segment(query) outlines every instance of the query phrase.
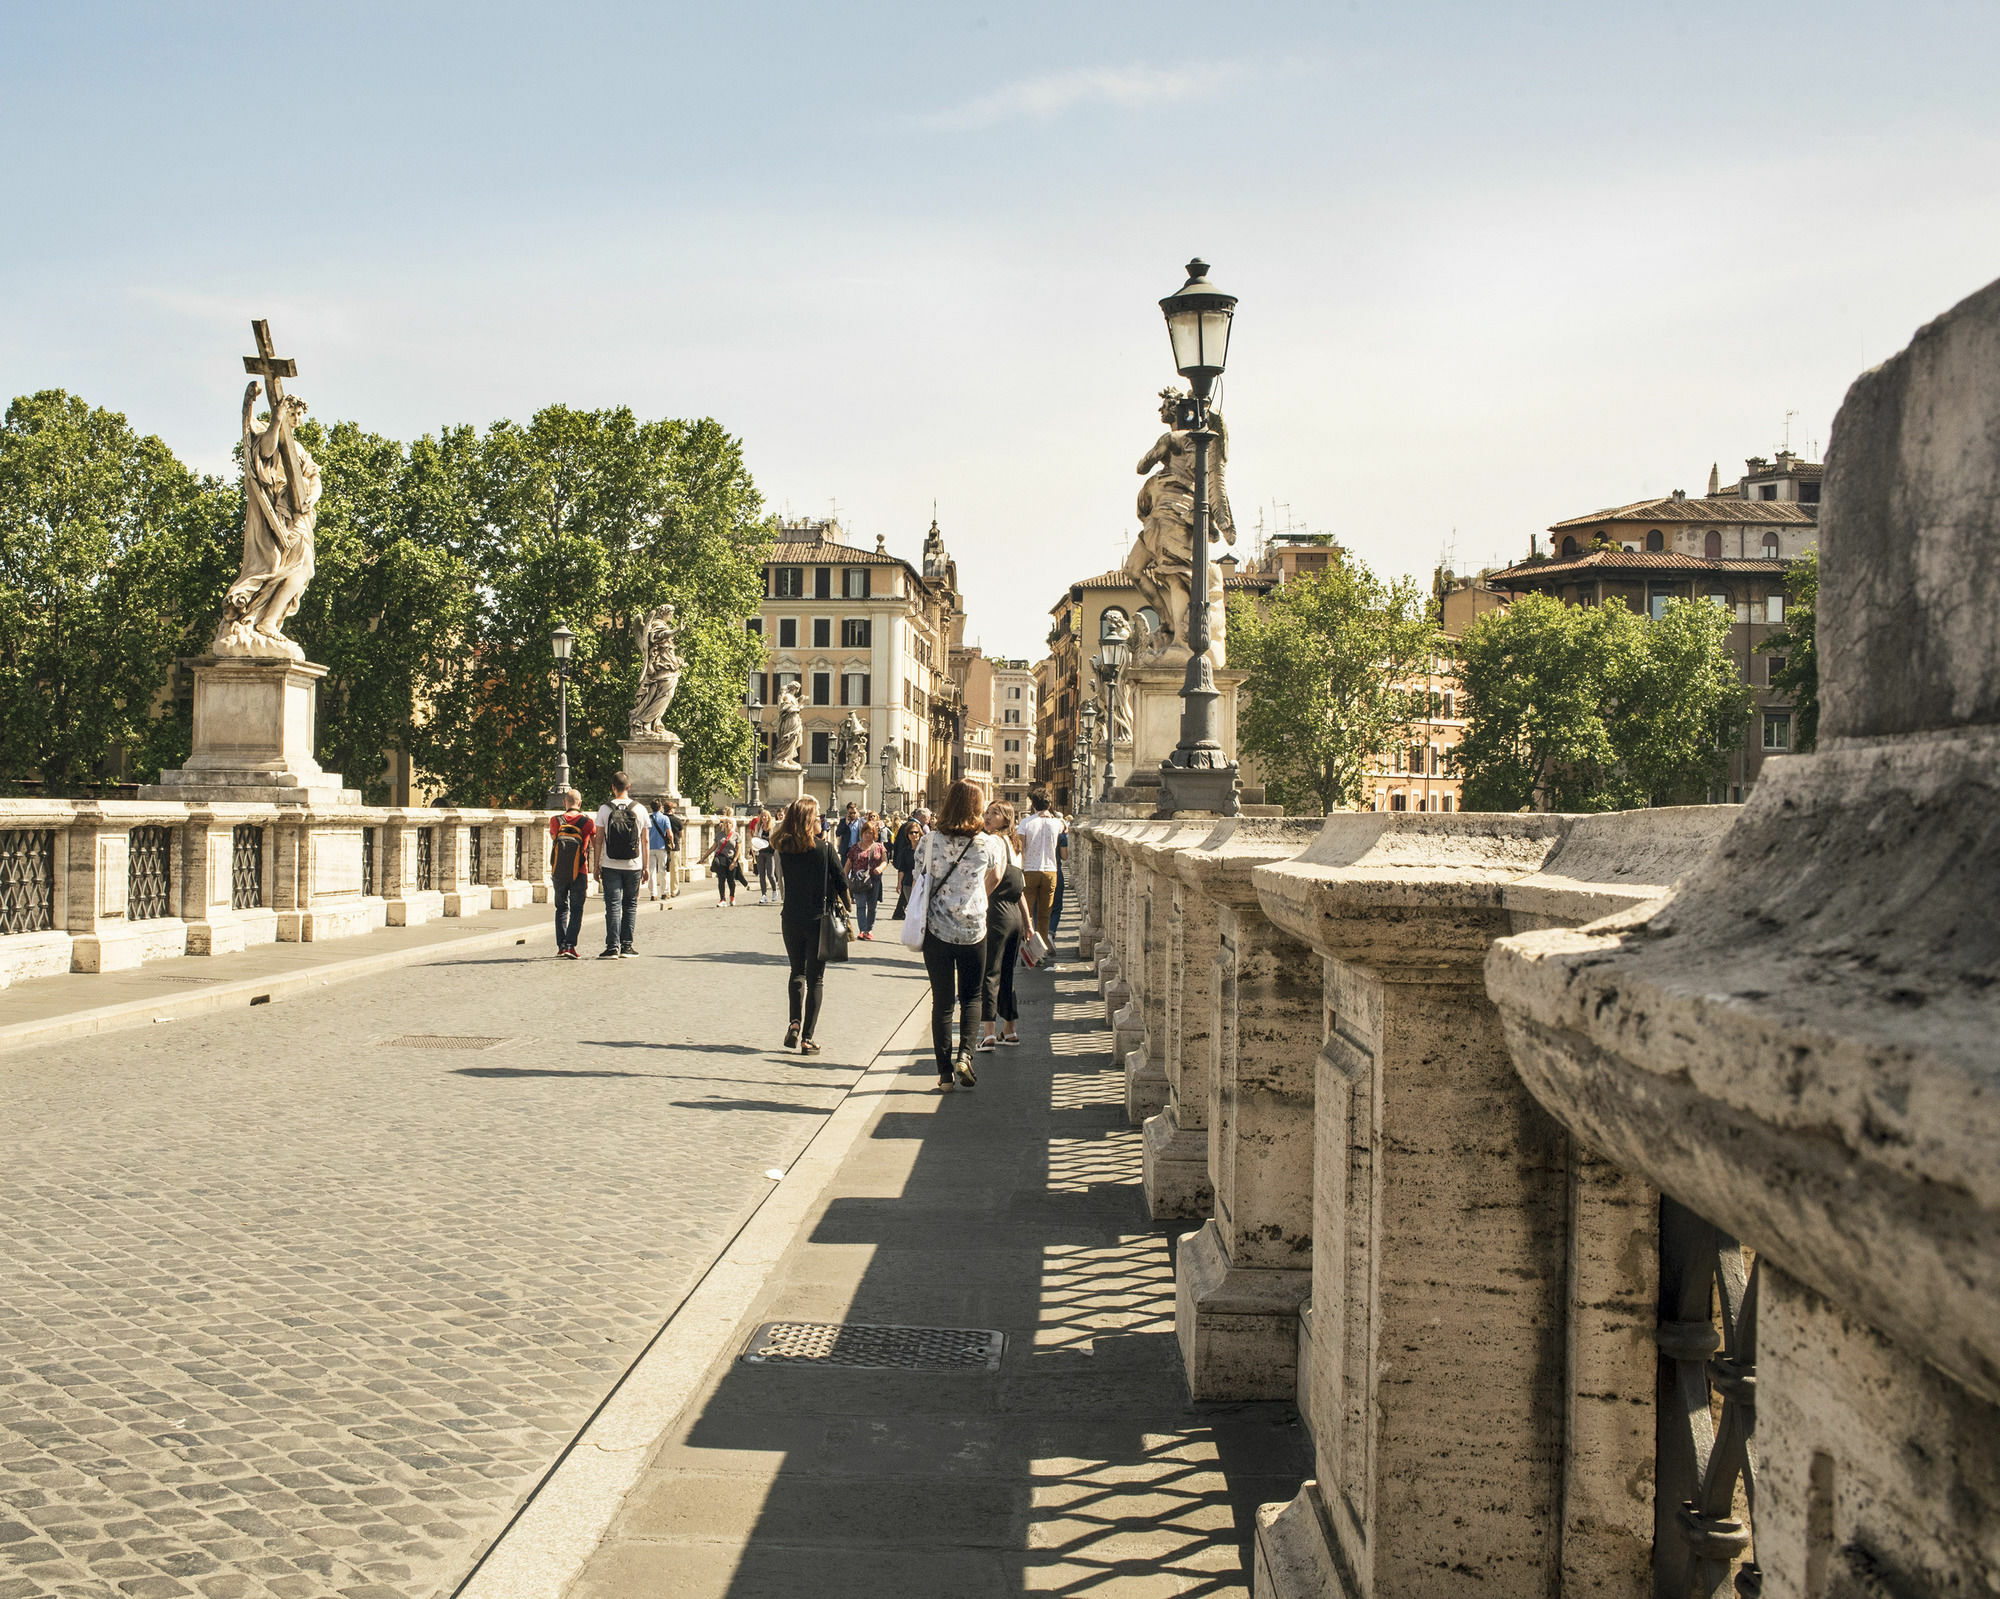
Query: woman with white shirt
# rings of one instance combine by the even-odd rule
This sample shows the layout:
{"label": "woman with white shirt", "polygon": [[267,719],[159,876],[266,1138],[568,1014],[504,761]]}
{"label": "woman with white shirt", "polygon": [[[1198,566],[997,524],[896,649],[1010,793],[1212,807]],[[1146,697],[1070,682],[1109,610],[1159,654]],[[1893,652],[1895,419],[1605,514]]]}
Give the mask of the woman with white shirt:
{"label": "woman with white shirt", "polygon": [[[982,797],[974,784],[961,779],[949,788],[934,830],[926,834],[918,850],[917,867],[930,881],[922,950],[932,989],[932,1036],[940,1092],[977,1086],[972,1054],[984,980],[988,898],[1007,863],[1007,847],[998,837],[983,830]],[[959,1031],[955,1056],[950,1019],[955,1003],[959,1013]]]}

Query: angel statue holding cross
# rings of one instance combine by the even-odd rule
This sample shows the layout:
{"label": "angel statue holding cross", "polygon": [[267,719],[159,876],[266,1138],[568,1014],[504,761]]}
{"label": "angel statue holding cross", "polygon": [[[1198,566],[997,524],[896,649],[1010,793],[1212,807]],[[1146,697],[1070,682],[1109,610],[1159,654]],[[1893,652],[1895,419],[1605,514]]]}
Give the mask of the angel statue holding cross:
{"label": "angel statue holding cross", "polygon": [[[304,650],[282,633],[282,623],[298,609],[299,597],[314,573],[314,527],[322,488],[320,468],[296,437],[296,426],[308,410],[302,399],[284,393],[281,379],[295,375],[295,361],[276,358],[266,321],[252,322],[260,354],[245,358],[245,369],[255,375],[244,393],[242,414],[245,510],[241,569],[226,595],[211,651],[216,656],[304,660]],[[269,398],[269,420],[260,424],[254,413],[260,383]]]}

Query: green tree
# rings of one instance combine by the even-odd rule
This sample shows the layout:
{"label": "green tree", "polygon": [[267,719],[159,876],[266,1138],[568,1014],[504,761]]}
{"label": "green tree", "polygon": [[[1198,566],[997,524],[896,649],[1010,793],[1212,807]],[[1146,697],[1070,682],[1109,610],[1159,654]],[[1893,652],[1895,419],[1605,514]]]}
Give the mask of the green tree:
{"label": "green tree", "polygon": [[1606,718],[1617,760],[1603,779],[1618,808],[1702,802],[1726,773],[1729,752],[1740,743],[1750,707],[1750,695],[1727,649],[1730,613],[1708,601],[1672,600],[1658,620],[1640,624],[1634,647],[1616,653],[1607,664]]}
{"label": "green tree", "polygon": [[715,785],[738,782],[747,768],[751,735],[739,708],[748,674],[762,660],[762,644],[741,625],[760,603],[762,564],[773,537],[737,441],[712,420],[640,422],[628,408],[588,412],[555,405],[526,423],[496,422],[472,454],[463,536],[475,557],[481,599],[472,644],[441,674],[417,737],[420,763],[460,799],[540,800],[552,769],[555,680],[548,639],[559,622],[575,631],[570,726],[571,767],[580,789],[601,791],[621,759],[619,747],[640,673],[638,631],[648,611],[664,601],[675,604],[685,671],[666,721],[683,740],[682,787],[700,799]]}
{"label": "green tree", "polygon": [[1783,628],[1757,645],[1758,652],[1783,653],[1784,665],[1770,677],[1771,686],[1789,697],[1793,710],[1793,750],[1810,753],[1816,746],[1819,705],[1815,627],[1820,555],[1814,546],[1786,572],[1785,583],[1789,600]]}
{"label": "green tree", "polygon": [[226,490],[186,468],[157,437],[140,437],[122,416],[53,389],[13,400],[0,427],[0,769],[17,776],[37,771],[52,792],[73,791],[113,763],[118,750],[143,746],[176,655],[200,629],[184,605],[189,578],[214,559]]}
{"label": "green tree", "polygon": [[328,674],[319,687],[319,760],[375,804],[388,799],[384,758],[391,750],[412,754],[412,728],[431,687],[469,646],[480,606],[472,564],[454,548],[464,531],[455,514],[466,506],[463,483],[445,488],[444,473],[454,465],[431,439],[422,454],[346,421],[324,428],[309,422],[298,433],[322,468],[324,486],[316,525],[315,574],[287,631]]}
{"label": "green tree", "polygon": [[1546,595],[1528,594],[1505,609],[1478,616],[1458,641],[1458,674],[1467,726],[1455,753],[1465,810],[1510,811],[1533,807],[1539,799],[1555,810],[1611,809],[1608,801],[1593,803],[1595,775],[1610,766],[1615,756],[1602,712],[1601,658],[1606,648],[1617,648],[1627,622],[1636,627],[1638,619],[1622,606],[1570,607]]}
{"label": "green tree", "polygon": [[1406,687],[1408,678],[1425,672],[1440,642],[1423,591],[1408,577],[1386,586],[1358,561],[1337,559],[1321,572],[1285,584],[1272,595],[1264,613],[1241,600],[1230,607],[1227,638],[1230,661],[1249,672],[1239,710],[1238,745],[1262,764],[1274,799],[1296,813],[1324,812],[1357,802],[1370,759],[1408,737],[1412,723],[1424,713],[1420,694]]}
{"label": "green tree", "polygon": [[1726,651],[1728,616],[1707,602],[1671,601],[1659,621],[1647,622],[1620,602],[1577,608],[1544,595],[1527,595],[1505,610],[1480,616],[1459,641],[1458,676],[1466,704],[1467,728],[1456,755],[1466,810],[1600,811],[1699,800],[1726,769],[1728,750],[1740,736],[1749,700]]}

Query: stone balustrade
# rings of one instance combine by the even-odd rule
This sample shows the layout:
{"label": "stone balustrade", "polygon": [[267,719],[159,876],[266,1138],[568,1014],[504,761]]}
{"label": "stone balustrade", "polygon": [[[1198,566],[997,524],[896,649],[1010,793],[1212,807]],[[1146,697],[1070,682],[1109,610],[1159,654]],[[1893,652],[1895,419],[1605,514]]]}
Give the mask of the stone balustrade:
{"label": "stone balustrade", "polygon": [[1818,751],[1769,763],[1732,830],[1669,900],[1580,930],[1532,932],[1497,944],[1486,970],[1518,1071],[1538,1102],[1585,1148],[1658,1202],[1659,1488],[1647,1535],[1660,1594],[1728,1591],[1786,1599],[2000,1592],[2000,951],[2000,852],[1992,816],[2000,753],[2000,282],[1920,331],[1907,349],[1854,383],[1833,427],[1825,486],[1817,622],[1822,713]]}
{"label": "stone balustrade", "polygon": [[1591,817],[1383,814],[1292,820],[1093,821],[1080,829],[1086,922],[1097,926],[1100,962],[1125,988],[1113,1039],[1129,1087],[1159,1072],[1167,1103],[1146,1125],[1147,1199],[1156,1214],[1206,1218],[1176,1251],[1176,1331],[1192,1394],[1211,1401],[1295,1396],[1314,1436],[1318,1475],[1290,1505],[1267,1507],[1258,1534],[1260,1594],[1329,1594],[1342,1568],[1387,1591],[1459,1565],[1513,1592],[1566,1582],[1642,1583],[1649,1563],[1655,1365],[1654,1199],[1645,1184],[1574,1144],[1515,1075],[1482,975],[1488,947],[1511,932],[1575,925],[1655,899],[1714,844],[1736,811],[1704,806]]}
{"label": "stone balustrade", "polygon": [[548,899],[547,812],[464,808],[299,807],[260,803],[0,799],[0,985],[43,974],[121,970],[170,956],[219,954],[274,941],[316,941],[360,935],[387,925],[416,925],[438,916],[464,917]]}
{"label": "stone balustrade", "polygon": [[[1313,1437],[1316,1476],[1292,1502],[1260,1512],[1257,1548],[1259,1595],[1331,1594],[1345,1569],[1370,1592],[1413,1591],[1439,1569],[1476,1572],[1482,1592],[1539,1595],[1564,1586],[1643,1583],[1649,1537],[1654,1365],[1651,1276],[1628,1280],[1636,1239],[1651,1240],[1646,1196],[1616,1168],[1580,1157],[1515,1075],[1482,975],[1488,947],[1517,928],[1571,925],[1657,897],[1721,835],[1735,808],[1704,807],[1583,817],[1468,813],[1334,816],[1302,855],[1252,872],[1262,914],[1321,964],[1309,1161],[1295,1148],[1292,1165],[1311,1170],[1311,1302],[1297,1329],[1297,1393]],[[1239,1361],[1219,1368],[1249,1391],[1269,1393]],[[1297,1145],[1307,1136],[1295,1122],[1277,1133]],[[1196,1273],[1214,1250],[1184,1252]]]}

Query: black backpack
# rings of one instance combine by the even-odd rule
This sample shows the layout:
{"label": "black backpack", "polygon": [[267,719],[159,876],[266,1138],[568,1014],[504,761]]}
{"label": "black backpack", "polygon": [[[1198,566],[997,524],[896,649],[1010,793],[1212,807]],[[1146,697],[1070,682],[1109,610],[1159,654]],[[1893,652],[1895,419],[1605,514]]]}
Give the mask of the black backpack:
{"label": "black backpack", "polygon": [[636,806],[629,803],[621,804],[613,803],[605,831],[604,856],[609,859],[626,860],[638,859],[640,853],[640,828]]}

